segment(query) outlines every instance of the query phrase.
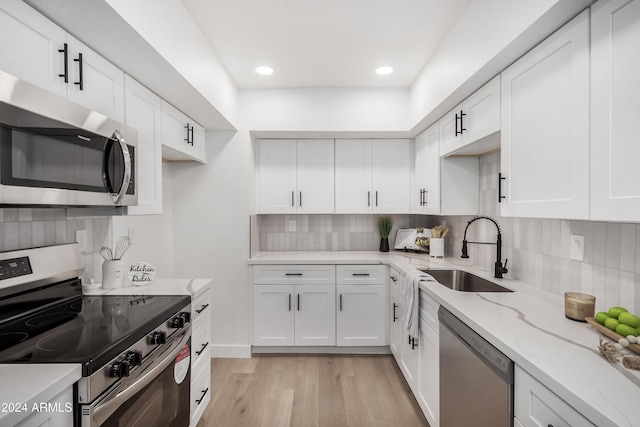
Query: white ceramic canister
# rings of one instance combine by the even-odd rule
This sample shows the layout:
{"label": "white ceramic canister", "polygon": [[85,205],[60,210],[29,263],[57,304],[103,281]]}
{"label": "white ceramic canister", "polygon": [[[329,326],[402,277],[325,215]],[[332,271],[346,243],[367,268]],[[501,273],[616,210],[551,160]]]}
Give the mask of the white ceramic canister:
{"label": "white ceramic canister", "polygon": [[123,260],[105,260],[102,265],[102,287],[105,289],[111,289],[124,287],[126,274],[125,263]]}
{"label": "white ceramic canister", "polygon": [[429,255],[432,257],[436,257],[443,258],[444,256],[444,243],[445,239],[443,238],[435,238],[431,237],[430,239],[429,248]]}

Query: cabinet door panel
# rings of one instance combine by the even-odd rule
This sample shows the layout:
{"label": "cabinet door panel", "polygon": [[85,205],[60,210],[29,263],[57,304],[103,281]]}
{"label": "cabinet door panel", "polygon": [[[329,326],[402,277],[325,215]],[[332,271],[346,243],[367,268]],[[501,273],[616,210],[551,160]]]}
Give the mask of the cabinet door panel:
{"label": "cabinet door panel", "polygon": [[[67,91],[68,99],[114,119],[120,122],[124,122],[124,76],[123,72],[87,46],[71,36],[67,35],[69,47],[69,61],[70,79]],[[80,75],[80,63],[74,60],[79,58],[79,54],[82,54],[82,78]],[[83,89],[77,84],[82,79]]]}
{"label": "cabinet door panel", "polygon": [[296,285],[295,334],[295,345],[323,346],[336,345],[336,339],[335,286],[331,285]]}
{"label": "cabinet door panel", "polygon": [[390,349],[395,358],[397,363],[400,364],[401,358],[401,344],[403,333],[402,317],[403,307],[403,299],[397,292],[391,292],[391,299],[390,314],[389,318],[390,326],[389,330],[390,336]]}
{"label": "cabinet door panel", "polygon": [[338,285],[338,304],[337,327],[338,333],[337,346],[381,346],[386,344],[386,285]]}
{"label": "cabinet door panel", "polygon": [[295,194],[296,188],[296,140],[262,140],[259,147],[260,155],[259,188],[261,213],[286,213],[295,212],[295,203],[297,199]]}
{"label": "cabinet door panel", "polygon": [[389,140],[374,140],[372,162],[373,168],[372,193],[372,204],[376,213],[405,213],[410,212],[411,157],[411,140]]}
{"label": "cabinet door panel", "polygon": [[438,121],[440,134],[440,152],[444,155],[453,151],[454,151],[464,145],[464,140],[466,136],[464,133],[456,135],[456,130],[459,129],[458,120],[456,116],[460,114],[461,110],[461,106],[459,106],[448,113]]}
{"label": "cabinet door panel", "polygon": [[63,48],[66,41],[66,32],[22,1],[4,1],[0,7],[0,69],[6,72],[66,98],[67,86],[64,79],[58,75],[64,73],[64,56],[57,51]]}
{"label": "cabinet door panel", "polygon": [[501,202],[501,214],[507,216],[568,218],[583,219],[588,217],[589,169],[589,140],[588,136],[589,116],[589,14],[587,10],[559,30],[502,73],[502,137],[501,170],[506,179],[502,184],[502,194],[507,197]]}
{"label": "cabinet door panel", "polygon": [[128,207],[128,215],[162,214],[162,165],[161,142],[161,99],[156,95],[130,77],[126,75],[125,86],[126,124],[138,131],[138,144],[136,152],[137,166],[137,179],[138,205]]}
{"label": "cabinet door panel", "polygon": [[263,285],[253,287],[254,293],[253,344],[265,346],[289,346],[294,345],[294,314],[293,307],[294,285]]}
{"label": "cabinet door panel", "polygon": [[336,182],[336,213],[367,213],[372,211],[371,185],[372,179],[372,140],[336,140],[335,178]]}
{"label": "cabinet door panel", "polygon": [[430,425],[439,425],[439,336],[425,322],[421,320],[419,347],[419,381],[417,399]]}
{"label": "cabinet door panel", "polygon": [[640,1],[617,0],[597,3],[592,7],[592,31],[591,35],[592,61],[592,107],[591,168],[592,177],[591,220],[640,221],[640,169],[637,164],[640,156],[636,125],[640,112],[640,107],[637,101],[640,97],[640,86],[637,81],[640,70],[640,61],[636,53],[640,42]]}
{"label": "cabinet door panel", "polygon": [[334,140],[298,140],[297,145],[297,182],[298,212],[305,213],[334,213]]}
{"label": "cabinet door panel", "polygon": [[470,144],[496,132],[500,131],[500,76],[498,76],[469,97],[464,103],[464,109],[467,114],[463,123],[468,133],[467,137]]}

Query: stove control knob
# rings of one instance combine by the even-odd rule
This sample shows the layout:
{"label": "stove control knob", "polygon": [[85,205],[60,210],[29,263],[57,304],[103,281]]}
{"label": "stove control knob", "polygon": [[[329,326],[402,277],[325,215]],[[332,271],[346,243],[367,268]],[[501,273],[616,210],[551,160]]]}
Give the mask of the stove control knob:
{"label": "stove control knob", "polygon": [[186,324],[190,322],[190,313],[186,312],[179,312],[175,317],[171,319],[169,323],[170,327],[175,328],[181,328],[185,327]]}
{"label": "stove control knob", "polygon": [[161,331],[153,331],[149,336],[149,344],[154,345],[166,344],[166,333]]}
{"label": "stove control knob", "polygon": [[126,353],[124,357],[124,361],[126,361],[130,367],[133,367],[141,365],[142,359],[142,352],[138,351],[133,350],[135,351],[130,351]]}
{"label": "stove control knob", "polygon": [[116,362],[111,365],[109,369],[109,376],[116,378],[122,378],[128,376],[130,369],[129,365],[125,360],[120,362]]}

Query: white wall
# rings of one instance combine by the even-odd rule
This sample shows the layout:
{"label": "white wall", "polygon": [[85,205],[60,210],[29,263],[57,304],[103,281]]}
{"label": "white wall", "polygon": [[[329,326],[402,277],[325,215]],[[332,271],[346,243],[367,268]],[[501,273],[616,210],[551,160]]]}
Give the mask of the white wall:
{"label": "white wall", "polygon": [[239,121],[241,129],[285,131],[407,131],[409,127],[409,91],[405,89],[329,89],[290,89],[256,90],[247,89],[238,91]]}
{"label": "white wall", "polygon": [[174,276],[179,277],[210,278],[214,279],[212,311],[212,349],[214,357],[250,357],[250,321],[249,268],[247,263],[249,256],[249,222],[250,200],[254,181],[252,144],[248,132],[206,132],[207,164],[173,163],[173,172]]}
{"label": "white wall", "polygon": [[173,260],[174,248],[173,235],[174,231],[173,224],[173,197],[172,164],[164,161],[162,165],[163,189],[163,213],[159,215],[136,215],[112,218],[112,241],[117,242],[118,237],[128,235],[130,226],[133,230],[133,244],[126,253],[124,259],[130,263],[141,261],[147,261],[155,266],[157,278],[174,278],[174,265]]}

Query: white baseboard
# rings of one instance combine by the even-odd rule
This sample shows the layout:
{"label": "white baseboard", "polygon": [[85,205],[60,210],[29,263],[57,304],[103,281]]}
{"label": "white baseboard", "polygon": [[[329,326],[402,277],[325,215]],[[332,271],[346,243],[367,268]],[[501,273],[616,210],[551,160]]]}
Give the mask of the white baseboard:
{"label": "white baseboard", "polygon": [[253,346],[252,350],[254,354],[262,353],[293,354],[358,354],[362,355],[371,354],[391,354],[389,346],[350,346],[346,347],[328,346],[305,346],[291,347],[269,346]]}
{"label": "white baseboard", "polygon": [[211,352],[212,350],[212,358],[251,358],[251,345],[212,345]]}

